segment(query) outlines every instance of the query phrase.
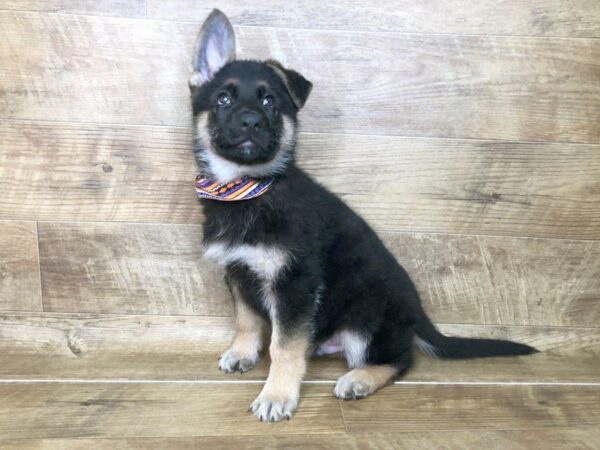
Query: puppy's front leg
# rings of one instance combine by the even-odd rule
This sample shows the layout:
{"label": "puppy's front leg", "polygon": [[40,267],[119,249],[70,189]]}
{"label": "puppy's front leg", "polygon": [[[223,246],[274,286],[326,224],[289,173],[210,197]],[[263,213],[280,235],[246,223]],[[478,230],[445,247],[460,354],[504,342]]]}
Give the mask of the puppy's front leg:
{"label": "puppy's front leg", "polygon": [[234,282],[227,281],[234,301],[235,311],[236,334],[230,348],[220,356],[218,365],[220,370],[227,373],[232,373],[238,371],[242,373],[246,372],[252,368],[259,360],[259,354],[262,346],[264,323],[263,319],[250,308],[244,301],[238,288]]}
{"label": "puppy's front leg", "polygon": [[301,384],[306,368],[307,353],[309,346],[309,333],[301,329],[285,332],[279,323],[275,322],[273,326],[273,330],[270,349],[271,364],[269,374],[263,389],[249,408],[260,421],[278,421],[291,418],[298,404]]}

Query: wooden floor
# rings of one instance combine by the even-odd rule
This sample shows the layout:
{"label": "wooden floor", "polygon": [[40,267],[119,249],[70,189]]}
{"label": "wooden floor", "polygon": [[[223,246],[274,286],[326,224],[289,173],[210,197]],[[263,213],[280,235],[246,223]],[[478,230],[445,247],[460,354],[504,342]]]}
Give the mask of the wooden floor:
{"label": "wooden floor", "polygon": [[0,448],[31,449],[293,448],[452,449],[600,449],[600,3],[596,0],[472,0],[346,1],[223,0],[216,3],[233,21],[241,58],[275,58],[300,71],[315,84],[302,118],[298,163],[363,215],[414,278],[430,315],[447,334],[513,339],[536,346],[543,352],[529,357],[449,362],[419,357],[415,368],[397,383],[362,401],[341,402],[333,397],[333,384],[346,368],[338,357],[312,359],[296,417],[288,423],[260,424],[246,411],[267,375],[268,360],[245,375],[224,375],[217,370],[216,359],[233,338],[232,306],[218,271],[201,261],[202,215],[195,197],[187,79],[192,46],[198,27],[213,6],[201,0],[7,0],[0,2]]}

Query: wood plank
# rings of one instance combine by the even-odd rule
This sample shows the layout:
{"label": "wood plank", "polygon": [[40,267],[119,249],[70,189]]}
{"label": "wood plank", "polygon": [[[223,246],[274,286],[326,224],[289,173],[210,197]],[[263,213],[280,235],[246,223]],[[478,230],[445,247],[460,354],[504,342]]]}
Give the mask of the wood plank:
{"label": "wood plank", "polygon": [[[106,380],[217,381],[225,383],[246,382],[265,382],[270,364],[267,354],[251,371],[244,374],[224,374],[217,369],[217,358],[230,344],[213,346],[209,353],[172,353],[150,352],[135,346],[128,352],[90,352],[70,355],[41,353],[35,354],[5,353],[0,356],[0,379],[9,380]],[[598,356],[580,353],[564,354],[550,352],[528,357],[453,361],[437,360],[418,354],[414,368],[397,381],[401,384],[419,382],[440,383],[600,383]],[[345,361],[336,356],[313,358],[309,362],[305,381],[327,381],[328,390],[333,391],[334,382],[348,371]]]}
{"label": "wood plank", "polygon": [[[600,5],[594,0],[570,0],[567,7],[559,0],[527,0],[514,3],[509,0],[454,1],[431,0],[402,2],[401,7],[394,0],[383,0],[376,4],[357,0],[346,1],[342,4],[333,0],[296,3],[283,0],[257,0],[253,1],[223,0],[218,5],[235,25],[347,30],[352,31],[393,31],[427,33],[485,34],[579,37],[600,37]],[[177,0],[166,2],[159,0],[148,0],[148,17],[154,18],[201,21],[213,8],[201,0]]]}
{"label": "wood plank", "polygon": [[[243,375],[224,375],[217,370],[216,359],[229,345],[233,336],[233,323],[230,317],[161,316],[108,316],[41,313],[36,315],[21,313],[5,313],[0,316],[0,379],[29,379],[44,380],[67,379],[193,380],[214,380],[231,381],[265,380],[270,362],[266,356],[253,370]],[[408,381],[460,382],[600,382],[600,331],[596,328],[508,327],[440,324],[441,330],[451,335],[505,338],[518,337],[520,341],[535,344],[543,353],[528,357],[462,361],[439,361],[418,354],[416,366],[401,380]],[[306,380],[335,380],[347,371],[344,361],[338,356],[322,358],[312,358],[308,368]]]}
{"label": "wood plank", "polygon": [[[572,354],[580,352],[589,353],[593,353],[597,352],[596,340],[600,337],[600,329],[596,328],[570,327],[544,327],[516,326],[506,328],[507,338],[513,340],[520,342],[526,342],[535,347],[543,351],[548,351],[557,352],[563,354]],[[451,328],[455,325],[444,325],[449,333],[455,331]],[[456,333],[460,332],[456,329]]]}
{"label": "wood plank", "polygon": [[167,226],[144,224],[77,224],[39,223],[39,231],[44,309],[48,311],[71,311],[88,312],[222,315],[231,313],[231,301],[222,301],[229,298],[229,293],[215,267],[202,261],[201,228],[197,226]]}
{"label": "wood plank", "polygon": [[61,355],[71,357],[98,354],[105,352],[127,354],[137,353],[186,354],[196,356],[208,353],[216,353],[231,342],[234,332],[233,318],[229,316],[189,316],[72,314],[54,313],[30,313],[0,312],[0,353],[13,353],[21,355],[36,355],[44,353],[54,357]]}
{"label": "wood plank", "polygon": [[435,322],[458,323],[516,324],[597,326],[600,319],[600,279],[600,243],[596,241],[579,241],[423,234],[388,233],[382,235],[388,247],[416,282],[426,309]]}
{"label": "wood plank", "polygon": [[[256,385],[228,385],[226,390],[212,386],[117,384],[5,384],[0,386],[0,398],[7,401],[0,403],[0,431],[5,439],[83,438],[88,437],[171,437],[200,436],[313,434],[343,431],[343,423],[337,401],[320,386],[303,387],[303,398],[295,419],[278,425],[257,423],[245,409],[256,393]],[[497,431],[554,429],[597,426],[600,418],[598,403],[600,392],[598,388],[563,386],[542,387],[538,386],[428,386],[414,387],[394,386],[385,388],[376,395],[363,400],[342,403],[345,421],[351,433],[380,432],[391,433],[426,431]],[[455,414],[458,407],[462,414]]]}
{"label": "wood plank", "polygon": [[[546,140],[600,143],[600,81],[597,63],[600,58],[600,41],[591,39],[497,37],[359,33],[352,32],[244,27],[237,29],[241,58],[274,57],[306,74],[316,85],[303,116],[306,131],[478,138],[517,140]],[[136,124],[189,126],[189,102],[186,82],[191,52],[198,24],[146,20],[142,21],[67,15],[44,15],[29,13],[1,13],[0,18],[0,62],[6,69],[2,81],[0,118],[45,119]]]}
{"label": "wood plank", "polygon": [[0,121],[0,135],[4,136],[0,144],[0,187],[4,194],[0,200],[0,218],[34,217],[41,220],[131,221],[200,223],[201,215],[193,186],[196,168],[191,149],[191,135],[188,130],[173,128],[103,126],[36,122]]}
{"label": "wood plank", "polygon": [[0,10],[25,11],[32,11],[48,13],[73,14],[84,14],[106,16],[137,18],[144,18],[146,14],[146,10],[145,0],[104,0],[100,1],[94,0],[3,0],[0,6]]}
{"label": "wood plank", "polygon": [[32,222],[14,222],[0,221],[0,310],[42,311],[40,286],[40,275],[36,224]]}
{"label": "wood plank", "polygon": [[598,239],[600,230],[600,146],[427,139],[374,136],[307,134],[300,135],[299,164],[332,191],[338,194],[379,230],[400,231],[424,231],[568,238],[574,237]]}
{"label": "wood plank", "polygon": [[[423,299],[423,304],[434,320],[443,323],[597,326],[600,321],[600,242],[408,233],[379,233],[387,246],[413,277]],[[58,312],[224,315],[232,313],[230,297],[215,267],[201,258],[201,226],[142,224],[83,224],[39,223],[44,310]]]}
{"label": "wood plank", "polygon": [[403,386],[395,385],[383,389],[374,396],[360,401],[342,402],[343,415],[349,432],[410,432],[434,430],[522,430],[577,426],[599,427],[600,421],[600,387],[568,386]]}
{"label": "wood plank", "polygon": [[312,434],[344,431],[344,426],[338,402],[328,390],[320,386],[303,386],[299,409],[292,421],[278,424],[259,423],[247,410],[261,388],[255,385],[240,384],[217,388],[213,385],[171,384],[150,385],[146,384],[0,384],[0,435],[5,439],[32,438],[71,438],[120,436],[125,437],[166,437],[206,435],[211,436],[289,434]]}
{"label": "wood plank", "polygon": [[[418,230],[439,232],[593,239],[600,239],[600,145],[509,143],[484,141],[302,133],[298,152],[300,165],[319,181],[338,194],[379,230],[404,231]],[[4,193],[0,201],[0,217],[20,220],[117,221],[200,223],[201,215],[192,186],[195,166],[190,149],[191,136],[188,129],[165,127],[131,127],[65,123],[11,121],[0,121],[0,187]],[[352,189],[348,189],[348,176],[353,178]]]}
{"label": "wood plank", "polygon": [[184,438],[134,438],[124,439],[114,438],[74,439],[29,439],[0,441],[0,445],[11,450],[88,450],[89,448],[114,450],[135,449],[145,450],[180,449],[221,449],[242,448],[246,450],[272,450],[286,448],[308,448],[318,450],[341,449],[404,450],[425,450],[483,448],[489,449],[522,450],[534,448],[542,441],[545,449],[552,450],[578,449],[583,450],[597,450],[597,444],[600,440],[600,431],[591,427],[563,427],[556,429],[493,431],[421,431],[417,433],[333,433],[315,435],[243,436],[234,435],[225,437],[211,436],[203,436]]}

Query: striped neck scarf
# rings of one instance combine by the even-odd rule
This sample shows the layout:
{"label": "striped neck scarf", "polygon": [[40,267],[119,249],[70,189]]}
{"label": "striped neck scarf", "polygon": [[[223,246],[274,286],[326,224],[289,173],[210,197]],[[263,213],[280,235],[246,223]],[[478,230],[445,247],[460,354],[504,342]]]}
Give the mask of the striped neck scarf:
{"label": "striped neck scarf", "polygon": [[198,197],[220,201],[235,201],[248,200],[260,196],[269,190],[274,180],[273,178],[267,178],[259,179],[248,177],[224,183],[221,183],[198,175],[195,182],[195,186]]}

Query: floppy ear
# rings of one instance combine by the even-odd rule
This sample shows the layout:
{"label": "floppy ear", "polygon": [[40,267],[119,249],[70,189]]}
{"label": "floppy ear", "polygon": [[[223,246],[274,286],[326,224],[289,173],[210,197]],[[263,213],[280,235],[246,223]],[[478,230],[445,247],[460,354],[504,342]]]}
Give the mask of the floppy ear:
{"label": "floppy ear", "polygon": [[235,60],[235,38],[233,28],[224,13],[217,9],[214,9],[205,21],[198,35],[193,56],[193,72],[189,81],[190,87],[197,87],[211,80],[220,69],[229,62]]}
{"label": "floppy ear", "polygon": [[284,68],[278,61],[272,60],[267,60],[266,63],[282,81],[286,88],[295,106],[299,109],[303,107],[312,89],[312,83],[303,77],[302,75],[295,71]]}

